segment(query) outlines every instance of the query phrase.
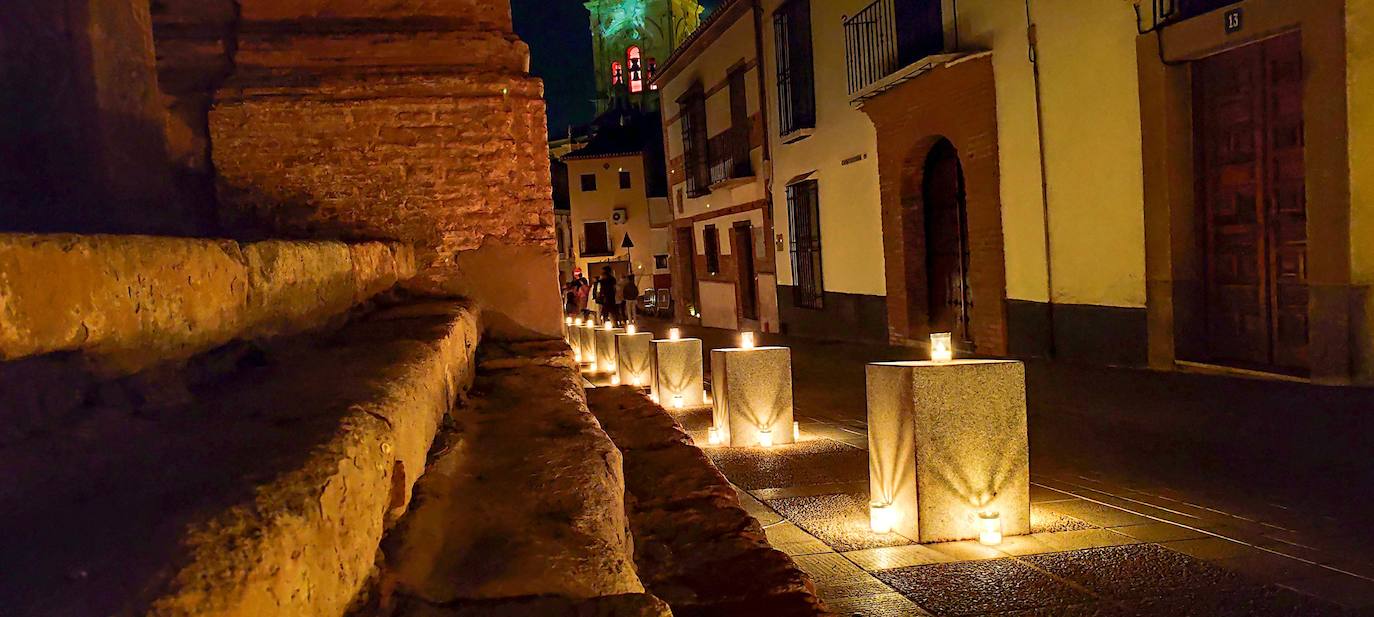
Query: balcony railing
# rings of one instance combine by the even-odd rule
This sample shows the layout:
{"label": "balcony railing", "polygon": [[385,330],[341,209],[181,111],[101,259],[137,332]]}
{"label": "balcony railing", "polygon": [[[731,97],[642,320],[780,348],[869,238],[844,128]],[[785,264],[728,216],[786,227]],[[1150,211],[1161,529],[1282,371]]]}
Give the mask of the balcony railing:
{"label": "balcony railing", "polygon": [[709,140],[708,147],[710,166],[710,183],[713,185],[733,179],[753,177],[750,155],[750,127],[746,124],[733,127]]}
{"label": "balcony railing", "polygon": [[944,27],[939,0],[878,0],[844,21],[849,93],[854,94],[924,57],[944,51]]}

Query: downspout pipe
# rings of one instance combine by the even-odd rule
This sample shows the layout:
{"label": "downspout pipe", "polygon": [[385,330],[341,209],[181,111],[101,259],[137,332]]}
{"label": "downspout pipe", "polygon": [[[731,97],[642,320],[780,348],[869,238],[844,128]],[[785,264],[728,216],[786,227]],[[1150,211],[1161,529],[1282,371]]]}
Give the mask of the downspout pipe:
{"label": "downspout pipe", "polygon": [[1056,337],[1053,266],[1051,236],[1051,217],[1049,199],[1048,178],[1045,149],[1045,125],[1043,109],[1042,83],[1039,65],[1037,27],[1032,17],[1031,0],[1025,0],[1028,44],[1028,58],[1031,64],[1033,80],[1041,188],[1044,254],[1046,271],[1047,299],[1047,339],[1046,356],[1052,359],[1056,356]]}

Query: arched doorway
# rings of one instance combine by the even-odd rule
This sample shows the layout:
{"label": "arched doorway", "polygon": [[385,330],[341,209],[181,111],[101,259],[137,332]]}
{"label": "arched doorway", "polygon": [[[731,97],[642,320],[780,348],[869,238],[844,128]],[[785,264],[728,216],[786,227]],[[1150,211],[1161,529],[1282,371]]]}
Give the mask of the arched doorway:
{"label": "arched doorway", "polygon": [[973,341],[971,326],[972,296],[969,281],[970,253],[965,179],[956,148],[948,139],[940,139],[929,152],[924,163],[922,178],[922,201],[925,232],[928,315],[930,332],[952,332],[956,340],[971,348]]}

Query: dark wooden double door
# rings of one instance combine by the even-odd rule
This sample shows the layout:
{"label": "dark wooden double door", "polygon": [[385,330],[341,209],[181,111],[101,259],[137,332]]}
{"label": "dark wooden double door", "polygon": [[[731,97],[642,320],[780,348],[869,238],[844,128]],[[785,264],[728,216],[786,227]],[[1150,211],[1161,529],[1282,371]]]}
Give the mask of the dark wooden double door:
{"label": "dark wooden double door", "polygon": [[1195,129],[1198,193],[1198,230],[1201,241],[1208,360],[1231,365],[1300,373],[1308,368],[1307,212],[1305,190],[1301,39],[1296,32],[1209,57],[1194,64]]}
{"label": "dark wooden double door", "polygon": [[925,162],[922,185],[923,209],[925,228],[926,268],[928,324],[931,332],[950,332],[963,348],[972,349],[971,315],[973,300],[969,283],[969,274],[971,258],[965,184],[962,168],[957,151],[951,142],[942,139],[932,149]]}

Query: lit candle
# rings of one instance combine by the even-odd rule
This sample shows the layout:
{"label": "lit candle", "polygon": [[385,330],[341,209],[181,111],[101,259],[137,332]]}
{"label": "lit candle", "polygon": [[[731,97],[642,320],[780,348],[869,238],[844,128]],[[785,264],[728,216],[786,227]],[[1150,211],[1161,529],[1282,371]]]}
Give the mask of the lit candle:
{"label": "lit candle", "polygon": [[580,317],[575,319],[573,323],[577,326],[580,327],[584,325],[584,319]]}
{"label": "lit candle", "polygon": [[741,347],[744,349],[751,349],[755,348],[755,336],[753,332],[745,332],[741,334]]}
{"label": "lit candle", "polygon": [[675,395],[673,399],[673,405],[675,409],[683,409],[685,406],[685,401],[683,395]]}
{"label": "lit candle", "polygon": [[713,445],[719,445],[722,440],[720,432],[718,428],[713,426],[708,429],[709,443]]}
{"label": "lit candle", "polygon": [[887,534],[892,532],[900,515],[893,504],[870,504],[870,527],[873,532],[879,534]]}
{"label": "lit candle", "polygon": [[637,334],[637,326],[633,324],[626,325],[626,333],[632,335]]}
{"label": "lit candle", "polygon": [[570,326],[574,324],[574,319],[570,316],[569,316],[565,318],[565,325],[566,325]]}
{"label": "lit candle", "polygon": [[669,331],[669,340],[675,341],[680,340],[681,336],[680,328],[671,328]]}
{"label": "lit candle", "polygon": [[660,397],[655,393],[651,393],[650,396],[651,401],[655,404],[659,404],[660,402]]}
{"label": "lit candle", "polygon": [[604,325],[604,329],[608,331],[613,330],[614,328],[614,322],[611,320],[607,320]]}
{"label": "lit candle", "polygon": [[995,546],[1001,543],[1003,538],[1002,525],[999,512],[982,512],[978,514],[979,520],[979,542],[984,545],[989,546]]}
{"label": "lit candle", "polygon": [[771,429],[761,429],[758,434],[759,444],[763,447],[771,447],[773,444],[773,438]]}
{"label": "lit candle", "polygon": [[935,333],[930,335],[931,360],[937,363],[946,363],[951,362],[953,358],[952,337],[951,333]]}
{"label": "lit candle", "polygon": [[800,423],[797,421],[793,421],[793,437],[794,441],[801,441],[801,434]]}
{"label": "lit candle", "polygon": [[636,375],[631,378],[631,384],[636,387],[640,387],[642,384],[642,378],[638,375]]}
{"label": "lit candle", "polygon": [[581,351],[578,350],[574,352],[575,357],[575,361],[579,364],[583,362],[583,356]]}
{"label": "lit candle", "polygon": [[621,377],[617,374],[613,374],[611,377],[611,384],[614,386],[619,386],[621,383]]}

